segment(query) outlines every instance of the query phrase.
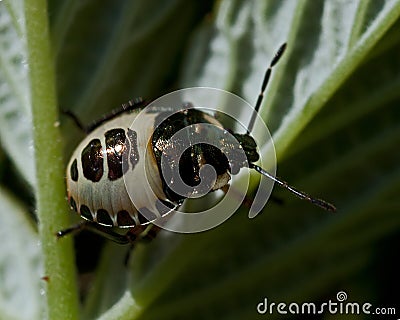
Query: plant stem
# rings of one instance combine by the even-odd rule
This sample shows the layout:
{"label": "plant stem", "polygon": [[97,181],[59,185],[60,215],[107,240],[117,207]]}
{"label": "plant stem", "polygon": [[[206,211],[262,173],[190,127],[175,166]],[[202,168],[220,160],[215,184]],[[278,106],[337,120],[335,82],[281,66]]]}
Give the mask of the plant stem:
{"label": "plant stem", "polygon": [[25,0],[25,15],[27,34],[28,57],[29,73],[31,88],[32,115],[33,119],[37,186],[36,195],[40,237],[43,252],[45,272],[44,276],[48,278],[46,290],[47,308],[47,319],[78,319],[78,303],[72,243],[72,238],[57,241],[55,232],[68,225],[68,215],[64,213],[66,208],[61,136],[60,130],[55,124],[57,120],[57,110],[54,63],[50,48],[47,9],[47,4],[45,0]]}

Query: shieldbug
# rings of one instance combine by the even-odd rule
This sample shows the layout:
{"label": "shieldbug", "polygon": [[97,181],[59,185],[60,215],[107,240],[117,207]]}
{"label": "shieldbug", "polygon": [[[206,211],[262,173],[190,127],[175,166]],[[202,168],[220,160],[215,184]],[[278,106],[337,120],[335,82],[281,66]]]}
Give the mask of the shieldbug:
{"label": "shieldbug", "polygon": [[[184,126],[202,123],[215,125],[210,130],[227,130],[218,120],[208,114],[194,108],[187,108],[171,115],[158,124],[157,119],[162,111],[146,113],[144,120],[133,127],[129,127],[145,104],[140,98],[125,105],[120,110],[102,118],[89,128],[90,133],[75,150],[67,167],[67,181],[68,199],[72,209],[76,211],[86,220],[78,225],[58,232],[59,237],[80,229],[86,228],[102,234],[116,242],[124,244],[134,242],[140,234],[142,238],[152,238],[155,232],[147,232],[152,221],[144,218],[141,214],[148,204],[149,198],[147,189],[137,188],[139,203],[133,204],[125,188],[122,177],[130,169],[139,186],[144,182],[141,174],[135,177],[135,173],[147,171],[150,185],[157,195],[157,201],[151,205],[155,208],[166,207],[170,210],[159,210],[160,217],[179,207],[188,196],[176,193],[170,189],[161,169],[161,159],[163,155],[172,156],[176,145],[169,139]],[[245,167],[245,163],[229,163],[221,151],[204,144],[191,147],[183,153],[179,163],[179,169],[186,183],[194,186],[201,180],[200,171],[205,164],[212,165],[218,174],[209,192],[220,189],[227,185],[232,174],[236,174],[241,168]],[[286,44],[283,44],[276,53],[265,73],[260,92],[246,134],[233,133],[245,154],[249,168],[272,180],[298,197],[329,211],[336,211],[335,206],[323,200],[315,198],[291,186],[255,164],[259,158],[256,141],[250,136],[255,122],[255,118],[260,107],[273,69],[285,51]],[[111,227],[129,228],[127,233],[121,234],[112,231]],[[72,115],[79,126],[83,127],[76,117]],[[148,140],[152,142],[150,148],[146,148]],[[124,160],[128,167],[122,165]]]}

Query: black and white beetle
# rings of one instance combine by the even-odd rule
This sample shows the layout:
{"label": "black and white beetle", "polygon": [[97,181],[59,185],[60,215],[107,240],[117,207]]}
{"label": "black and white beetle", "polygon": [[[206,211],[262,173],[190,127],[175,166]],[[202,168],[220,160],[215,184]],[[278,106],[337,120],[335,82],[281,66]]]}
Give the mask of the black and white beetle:
{"label": "black and white beetle", "polygon": [[[122,109],[97,121],[86,131],[91,131],[75,150],[67,167],[67,181],[68,199],[72,209],[76,211],[86,220],[78,225],[58,232],[56,236],[61,237],[76,230],[87,229],[100,233],[116,242],[124,244],[133,242],[137,237],[150,238],[154,236],[153,232],[148,232],[151,223],[140,214],[145,207],[148,196],[145,188],[139,188],[142,182],[138,179],[138,197],[143,203],[133,205],[124,184],[123,176],[127,169],[122,164],[124,160],[133,172],[146,171],[150,180],[150,184],[158,199],[154,207],[161,203],[172,210],[178,208],[187,197],[175,193],[168,186],[161,172],[161,158],[163,154],[167,156],[174,150],[169,139],[178,131],[186,126],[201,123],[214,124],[213,130],[226,130],[221,123],[209,114],[192,108],[187,108],[172,115],[159,123],[158,118],[162,111],[146,113],[145,120],[138,123],[133,129],[129,127],[145,104],[141,99],[125,104]],[[216,170],[217,178],[211,190],[221,189],[228,184],[231,174],[236,174],[238,170],[233,169],[223,153],[215,147],[205,144],[199,144],[188,148],[179,160],[179,170],[185,183],[193,187],[200,181],[200,169],[205,164],[212,165]],[[284,52],[287,44],[283,44],[275,55],[266,71],[253,114],[245,134],[232,133],[239,143],[247,158],[248,167],[271,179],[297,196],[329,211],[336,211],[335,207],[326,201],[314,198],[282,181],[255,164],[259,157],[256,143],[250,134],[252,130],[273,68]],[[127,234],[120,234],[112,231],[110,227],[129,228]],[[70,114],[81,128],[83,127],[75,116]],[[147,148],[147,141],[151,141],[151,146]],[[164,210],[161,215],[169,213]],[[245,165],[239,165],[239,169]]]}

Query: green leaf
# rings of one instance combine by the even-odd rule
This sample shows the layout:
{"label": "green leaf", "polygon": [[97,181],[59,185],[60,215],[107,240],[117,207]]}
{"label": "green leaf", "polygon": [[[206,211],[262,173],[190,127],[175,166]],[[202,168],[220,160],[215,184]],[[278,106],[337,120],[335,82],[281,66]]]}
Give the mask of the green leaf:
{"label": "green leaf", "polygon": [[50,1],[51,18],[54,47],[57,59],[58,86],[60,99],[60,104],[63,109],[73,110],[86,122],[93,121],[93,117],[100,116],[106,111],[115,108],[130,99],[141,96],[147,99],[154,99],[170,89],[164,86],[172,79],[176,78],[176,71],[186,40],[186,30],[190,30],[207,7],[209,2],[188,5],[182,0],[152,2],[146,1],[120,1],[103,3],[100,7],[96,1],[70,1],[66,2]]}
{"label": "green leaf", "polygon": [[44,303],[43,295],[40,294],[43,280],[40,280],[43,275],[42,261],[39,238],[37,233],[32,224],[27,218],[27,212],[4,188],[0,187],[0,239],[1,243],[0,260],[0,277],[1,281],[0,292],[0,319],[42,319]]}
{"label": "green leaf", "polygon": [[[29,19],[24,19],[23,7],[19,1],[0,2],[0,51],[0,137],[5,153],[25,181],[34,181],[32,141],[31,105],[33,111],[37,184],[36,194],[45,272],[51,279],[45,286],[49,318],[78,318],[74,262],[71,253],[71,238],[55,241],[54,232],[68,225],[69,217],[65,210],[64,165],[79,139],[79,131],[67,117],[60,115],[61,128],[57,128],[57,109],[71,110],[86,124],[131,98],[139,96],[152,100],[171,90],[191,86],[215,87],[234,92],[253,104],[257,98],[264,73],[277,49],[284,42],[289,43],[286,52],[274,69],[260,113],[273,135],[278,161],[278,174],[301,190],[332,202],[339,208],[336,214],[326,213],[284,190],[274,190],[284,204],[268,203],[263,213],[251,220],[247,218],[248,208],[244,207],[218,228],[198,234],[175,234],[163,230],[151,244],[139,244],[131,253],[128,266],[123,265],[128,248],[106,243],[89,290],[82,291],[82,319],[259,319],[256,307],[264,298],[277,303],[335,301],[337,291],[347,291],[349,301],[370,302],[377,306],[393,306],[399,301],[393,293],[398,283],[397,247],[400,223],[398,193],[400,185],[400,155],[397,151],[400,141],[400,80],[399,75],[400,55],[400,0],[314,1],[310,0],[200,1],[110,1],[100,4],[96,0],[48,1],[53,58],[46,33],[46,14],[44,1],[26,0]],[[7,257],[7,263],[35,274],[35,267],[1,246],[0,257]],[[4,317],[19,319],[19,312],[11,308],[1,300],[0,311]],[[13,291],[14,296],[24,297],[32,283],[40,279],[36,276]],[[0,212],[9,222],[17,216],[8,209]],[[40,310],[40,297],[37,291],[30,300]],[[23,240],[26,235],[17,231],[10,239]],[[262,155],[271,152],[270,146],[259,146]],[[263,315],[269,318],[282,318],[275,308],[275,313]],[[84,244],[77,239],[76,248],[83,251]],[[241,120],[247,123],[250,115],[243,113]],[[27,212],[31,204],[23,204],[22,212]],[[6,281],[18,281],[13,274]],[[26,60],[31,73],[27,77]],[[6,195],[4,204],[13,198]]]}
{"label": "green leaf", "polygon": [[34,186],[35,175],[33,151],[31,110],[30,107],[30,93],[29,82],[27,76],[28,68],[26,63],[27,56],[24,15],[22,13],[23,2],[18,0],[16,1],[4,1],[0,3],[0,139],[1,145],[5,150],[24,179]]}
{"label": "green leaf", "polygon": [[66,207],[64,176],[65,170],[62,155],[62,143],[58,120],[54,63],[51,51],[46,1],[26,0],[24,6],[24,13],[26,17],[26,30],[30,86],[31,90],[31,99],[33,126],[37,188],[35,193],[41,246],[43,252],[44,268],[47,278],[45,292],[47,306],[45,317],[51,319],[76,319],[78,315],[78,296],[72,246],[72,239],[63,239],[59,242],[56,236],[57,231],[67,227],[69,223]]}
{"label": "green leaf", "polygon": [[[354,290],[370,277],[368,266],[379,263],[378,243],[398,230],[400,219],[397,213],[400,204],[393,195],[400,186],[399,156],[392,153],[399,144],[399,85],[396,64],[400,62],[398,54],[400,39],[398,32],[400,1],[363,1],[341,2],[292,1],[264,2],[221,1],[216,9],[214,22],[207,21],[192,39],[192,46],[182,67],[182,86],[213,86],[233,91],[253,102],[257,96],[263,74],[274,53],[282,42],[288,41],[288,51],[275,68],[261,114],[267,120],[275,141],[279,161],[278,173],[306,191],[334,202],[339,209],[336,215],[327,214],[281,191],[278,196],[286,199],[282,206],[269,204],[263,214],[253,220],[248,220],[244,209],[217,229],[194,235],[163,235],[145,248],[132,253],[132,284],[116,303],[109,300],[111,308],[101,319],[173,319],[190,317],[194,319],[245,319],[258,318],[256,306],[265,297],[277,302],[334,300],[338,291],[346,290],[352,301],[378,301],[385,293],[377,283],[368,291]],[[111,252],[107,252],[107,262],[117,257]],[[356,281],[353,276],[361,272],[367,274]],[[397,249],[389,245],[388,251]],[[112,274],[111,269],[102,272]],[[272,317],[280,318],[277,312]]]}

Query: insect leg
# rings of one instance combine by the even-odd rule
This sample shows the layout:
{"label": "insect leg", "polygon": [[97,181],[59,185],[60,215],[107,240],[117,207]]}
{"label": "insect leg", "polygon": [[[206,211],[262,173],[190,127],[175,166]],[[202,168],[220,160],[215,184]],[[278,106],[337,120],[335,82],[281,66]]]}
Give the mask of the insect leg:
{"label": "insect leg", "polygon": [[73,120],[77,127],[87,134],[89,133],[102,124],[107,121],[125,112],[131,111],[145,106],[146,102],[141,98],[137,98],[132,100],[131,100],[126,103],[122,104],[119,108],[115,109],[108,113],[104,115],[99,119],[93,122],[89,126],[85,126],[73,112],[69,110],[63,110],[62,112]]}
{"label": "insect leg", "polygon": [[154,239],[157,235],[161,228],[155,225],[151,224],[146,227],[140,228],[134,228],[129,230],[128,233],[130,233],[136,237],[136,240],[131,242],[130,244],[130,248],[126,254],[126,255],[124,259],[124,265],[127,266],[129,262],[132,250],[133,250],[137,242],[149,242]]}
{"label": "insect leg", "polygon": [[121,107],[115,109],[108,113],[104,115],[99,119],[91,123],[87,128],[90,132],[105,122],[112,119],[117,116],[123,113],[144,107],[147,103],[146,101],[139,97],[128,101],[128,102],[121,105]]}
{"label": "insect leg", "polygon": [[155,225],[151,224],[139,235],[138,240],[138,241],[142,241],[147,242],[152,241],[157,235],[161,228]]}
{"label": "insect leg", "polygon": [[83,230],[87,230],[98,234],[106,238],[119,244],[127,244],[131,243],[135,241],[137,237],[134,233],[130,232],[124,235],[113,231],[110,227],[106,227],[90,221],[83,221],[75,225],[66,229],[58,231],[56,234],[57,238],[60,238],[72,233],[77,233]]}
{"label": "insect leg", "polygon": [[85,225],[86,221],[82,221],[84,222],[81,222],[68,228],[61,230],[56,233],[57,238],[60,238],[70,234],[74,234],[78,233],[84,229],[85,229]]}
{"label": "insect leg", "polygon": [[84,125],[82,123],[79,119],[72,111],[68,110],[63,110],[62,113],[70,117],[74,122],[76,126],[84,132],[86,133],[90,133],[87,131],[87,127]]}

